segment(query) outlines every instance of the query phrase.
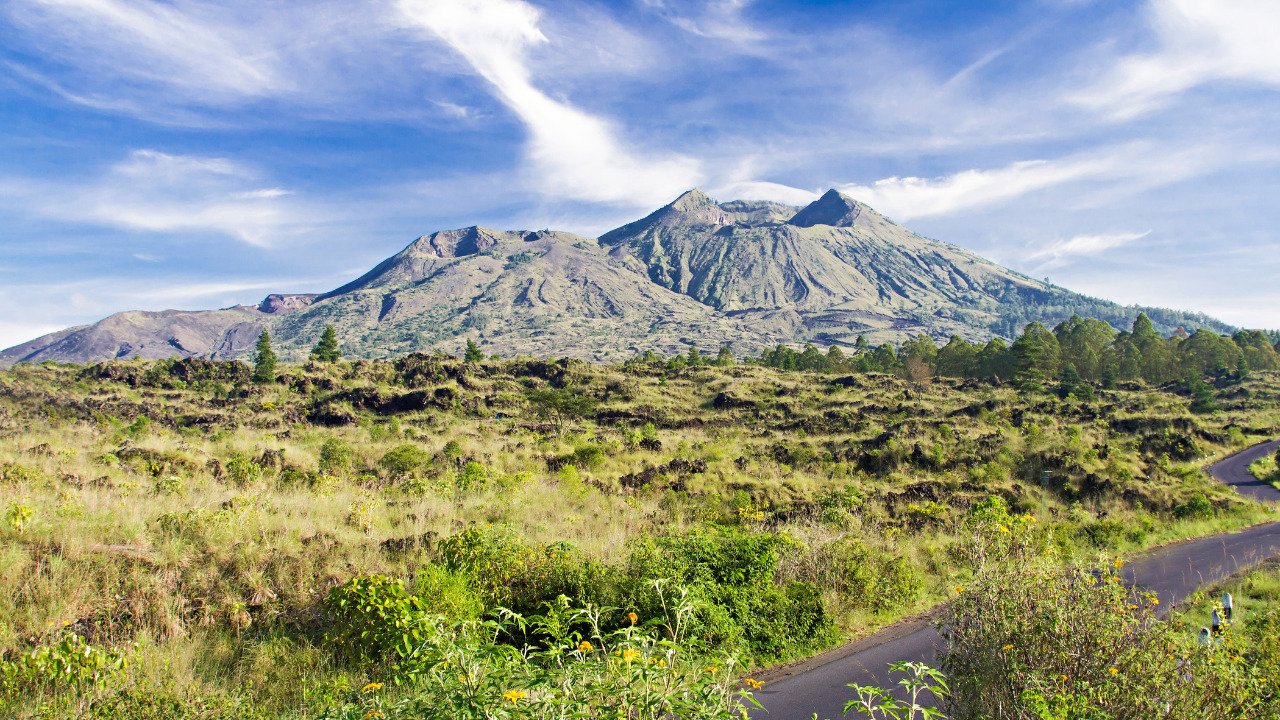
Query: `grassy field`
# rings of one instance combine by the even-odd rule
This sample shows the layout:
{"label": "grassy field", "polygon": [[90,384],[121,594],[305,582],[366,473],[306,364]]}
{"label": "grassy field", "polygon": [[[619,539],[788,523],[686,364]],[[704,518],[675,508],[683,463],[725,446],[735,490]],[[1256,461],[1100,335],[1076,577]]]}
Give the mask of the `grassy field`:
{"label": "grassy field", "polygon": [[[285,366],[276,383],[252,384],[248,366],[198,361],[18,367],[0,374],[0,492],[5,520],[0,555],[0,641],[5,671],[4,711],[18,717],[361,717],[427,691],[477,694],[472,673],[449,671],[460,689],[412,680],[444,672],[374,641],[391,615],[463,630],[431,637],[439,657],[465,657],[508,646],[618,647],[599,661],[599,683],[624,681],[610,674],[635,651],[672,687],[730,697],[743,670],[817,651],[937,603],[974,572],[964,552],[970,511],[997,496],[1014,516],[1038,523],[1064,560],[1133,550],[1166,541],[1248,525],[1272,517],[1207,478],[1204,462],[1272,436],[1280,425],[1280,374],[1260,373],[1216,392],[1221,411],[1197,416],[1182,394],[1136,385],[1101,391],[1089,402],[971,381],[785,372],[747,365],[666,370],[523,360],[478,363],[411,355],[396,361]],[[484,690],[496,711],[475,717],[513,716],[556,694],[539,684],[577,672],[546,659],[514,661]],[[498,607],[540,618],[528,627],[508,621]],[[525,690],[501,687],[498,678],[520,676]],[[570,610],[602,607],[596,619]]]}

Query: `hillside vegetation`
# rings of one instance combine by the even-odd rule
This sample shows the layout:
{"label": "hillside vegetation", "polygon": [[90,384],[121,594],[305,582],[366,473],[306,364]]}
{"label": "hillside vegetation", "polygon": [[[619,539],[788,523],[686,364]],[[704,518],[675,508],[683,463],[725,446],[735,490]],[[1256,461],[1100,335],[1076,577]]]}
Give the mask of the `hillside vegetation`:
{"label": "hillside vegetation", "polygon": [[1059,380],[1066,367],[1000,381],[936,376],[905,363],[880,371],[801,372],[690,354],[605,367],[572,360],[485,360],[476,350],[466,360],[416,354],[389,361],[338,361],[279,366],[255,383],[250,365],[194,359],[16,367],[0,374],[0,497],[4,498],[0,572],[0,641],[4,712],[19,717],[444,717],[602,717],[627,707],[634,717],[731,717],[747,669],[810,653],[932,605],[974,580],[973,519],[1002,511],[1006,531],[1031,523],[1064,562],[1249,524],[1269,515],[1206,477],[1203,462],[1271,435],[1280,424],[1280,374],[1242,367],[1159,386],[1125,378]]}

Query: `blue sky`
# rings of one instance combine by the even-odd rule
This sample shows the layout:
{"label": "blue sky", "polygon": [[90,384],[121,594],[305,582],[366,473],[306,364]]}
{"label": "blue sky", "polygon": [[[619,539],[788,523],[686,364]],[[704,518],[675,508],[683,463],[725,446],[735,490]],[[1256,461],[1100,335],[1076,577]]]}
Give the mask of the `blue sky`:
{"label": "blue sky", "polygon": [[307,2],[100,0],[9,0],[0,17],[0,347],[124,309],[206,308],[256,302],[269,291],[312,292],[335,288],[427,231],[476,224],[515,229],[559,228],[591,235],[639,217],[695,184],[719,199],[777,199],[799,204],[834,186],[910,227],[1073,289],[1116,300],[1205,311],[1237,325],[1280,328],[1280,50],[1280,4],[1270,0],[1150,0],[1146,2],[877,0],[861,2],[418,0]]}

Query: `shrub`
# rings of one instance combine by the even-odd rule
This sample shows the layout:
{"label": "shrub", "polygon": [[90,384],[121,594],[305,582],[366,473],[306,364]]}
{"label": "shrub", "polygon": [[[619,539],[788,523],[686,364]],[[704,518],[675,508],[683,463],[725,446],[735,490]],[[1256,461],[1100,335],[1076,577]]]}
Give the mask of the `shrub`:
{"label": "shrub", "polygon": [[1210,519],[1214,514],[1214,508],[1208,499],[1201,493],[1195,493],[1184,502],[1176,504],[1173,509],[1175,516],[1181,519]]}
{"label": "shrub", "polygon": [[355,455],[353,449],[340,438],[332,437],[325,440],[320,449],[318,468],[321,473],[332,475],[341,475],[349,471],[354,465]]}
{"label": "shrub", "polygon": [[387,452],[379,461],[379,465],[392,476],[403,476],[413,474],[426,465],[430,458],[421,448],[414,444],[401,444]]}
{"label": "shrub", "polygon": [[23,533],[27,525],[34,515],[34,511],[32,507],[24,502],[20,501],[16,501],[9,504],[5,513],[5,522],[13,531],[19,534]]}
{"label": "shrub", "polygon": [[1251,718],[1265,704],[1251,675],[1228,657],[1235,653],[1227,643],[1198,648],[1183,627],[1156,618],[1156,596],[1126,587],[1112,563],[1103,562],[1100,569],[1059,567],[1054,560],[1022,558],[1015,563],[990,564],[945,610],[941,630],[948,643],[941,663],[952,683],[951,716],[954,720],[1031,718],[1184,719],[1215,717]]}
{"label": "shrub", "polygon": [[563,595],[586,603],[594,599],[588,575],[599,569],[580,561],[568,544],[530,545],[519,538],[508,528],[471,528],[439,541],[438,551],[445,567],[468,577],[488,607],[503,607],[525,614],[537,613],[544,603]]}
{"label": "shrub", "polygon": [[482,488],[486,483],[488,479],[488,472],[483,464],[475,461],[469,461],[458,473],[455,482],[457,488],[462,491],[468,491]]}
{"label": "shrub", "polygon": [[103,648],[89,644],[77,633],[67,633],[56,644],[39,646],[12,659],[0,659],[0,697],[22,697],[26,692],[68,692],[78,695],[103,689],[122,678],[129,663],[128,651],[118,648]]}
{"label": "shrub", "polygon": [[238,488],[243,488],[256,483],[263,478],[263,469],[247,455],[237,452],[230,455],[224,466],[224,476],[231,484]]}
{"label": "shrub", "polygon": [[410,679],[426,667],[429,658],[422,651],[425,640],[435,628],[422,600],[406,590],[401,580],[380,575],[362,575],[353,578],[329,591],[323,603],[330,623],[326,638],[342,656],[352,661],[374,665],[388,672],[388,676],[394,683]]}

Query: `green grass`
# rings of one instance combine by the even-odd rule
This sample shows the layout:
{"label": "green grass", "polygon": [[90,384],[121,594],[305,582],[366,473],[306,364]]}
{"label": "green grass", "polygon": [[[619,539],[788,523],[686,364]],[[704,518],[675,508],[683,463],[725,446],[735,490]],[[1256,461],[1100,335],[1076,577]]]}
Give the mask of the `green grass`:
{"label": "green grass", "polygon": [[[10,656],[56,642],[70,628],[99,645],[135,648],[126,686],[310,718],[374,675],[344,660],[325,639],[322,600],[329,589],[363,573],[409,579],[446,562],[440,543],[472,527],[510,536],[527,553],[556,556],[510,576],[530,604],[567,588],[576,602],[612,602],[620,613],[650,606],[638,586],[649,570],[682,571],[707,608],[699,653],[737,653],[748,667],[769,664],[863,635],[947,598],[973,571],[959,556],[971,507],[996,494],[1016,512],[1033,514],[1065,559],[1131,552],[1165,542],[1243,527],[1271,516],[1212,481],[1201,468],[1209,460],[1257,442],[1280,425],[1280,375],[1263,373],[1221,394],[1219,414],[1192,415],[1183,396],[1139,386],[1100,392],[1092,402],[945,379],[913,383],[893,376],[867,375],[836,383],[828,376],[748,366],[662,370],[516,360],[478,365],[411,357],[399,362],[284,367],[281,382],[265,386],[240,383],[234,365],[127,362],[91,367],[20,367],[0,374],[0,536],[0,647]],[[734,601],[765,603],[752,612],[783,612],[786,588],[812,588],[829,629],[768,647],[735,634],[748,627],[724,614]],[[702,575],[749,561],[714,543],[690,546],[655,563],[655,542],[700,537],[718,526],[732,542],[779,541],[771,571],[745,596]],[[477,570],[458,592],[494,607]],[[325,445],[349,449],[349,461],[321,467]],[[556,387],[587,401],[555,406]],[[19,717],[41,714],[35,705],[18,709]]]}

